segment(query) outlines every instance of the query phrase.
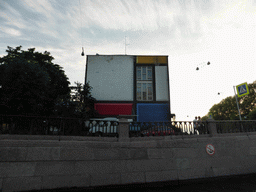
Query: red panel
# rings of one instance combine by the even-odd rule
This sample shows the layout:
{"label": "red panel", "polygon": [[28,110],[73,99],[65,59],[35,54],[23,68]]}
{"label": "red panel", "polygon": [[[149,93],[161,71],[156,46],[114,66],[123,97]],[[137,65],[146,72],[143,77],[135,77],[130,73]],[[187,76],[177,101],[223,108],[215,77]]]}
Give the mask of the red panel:
{"label": "red panel", "polygon": [[134,104],[128,103],[121,103],[123,104],[117,103],[96,103],[95,105],[94,103],[95,110],[96,110],[102,115],[131,115],[132,113],[132,105]]}

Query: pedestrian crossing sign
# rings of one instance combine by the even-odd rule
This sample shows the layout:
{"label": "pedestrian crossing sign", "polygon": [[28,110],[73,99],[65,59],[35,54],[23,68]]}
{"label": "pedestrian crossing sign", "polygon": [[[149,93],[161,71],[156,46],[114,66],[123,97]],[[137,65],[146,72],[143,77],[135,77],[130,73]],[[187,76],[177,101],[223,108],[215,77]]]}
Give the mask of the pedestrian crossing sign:
{"label": "pedestrian crossing sign", "polygon": [[247,83],[244,83],[236,86],[237,92],[238,97],[239,97],[249,94],[249,89]]}

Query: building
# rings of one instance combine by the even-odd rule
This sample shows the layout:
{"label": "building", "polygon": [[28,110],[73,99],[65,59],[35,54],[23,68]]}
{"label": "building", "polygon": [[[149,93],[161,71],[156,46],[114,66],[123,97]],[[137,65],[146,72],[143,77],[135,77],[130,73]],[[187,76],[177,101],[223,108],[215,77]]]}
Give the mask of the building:
{"label": "building", "polygon": [[170,110],[169,76],[168,67],[168,56],[146,56],[124,55],[100,55],[87,55],[86,67],[85,82],[89,82],[90,86],[92,86],[92,95],[97,101],[94,107],[98,111],[100,115],[107,117],[114,117],[120,115],[137,115],[136,121],[145,122],[170,121],[171,117]]}

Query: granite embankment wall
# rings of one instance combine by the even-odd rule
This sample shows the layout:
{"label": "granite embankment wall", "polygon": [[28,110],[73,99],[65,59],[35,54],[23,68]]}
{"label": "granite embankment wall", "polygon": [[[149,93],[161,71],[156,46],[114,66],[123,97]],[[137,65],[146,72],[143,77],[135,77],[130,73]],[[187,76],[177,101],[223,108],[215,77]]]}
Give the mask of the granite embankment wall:
{"label": "granite embankment wall", "polygon": [[[43,136],[0,135],[0,188],[3,192],[48,189],[67,187],[83,187],[118,184],[141,183],[161,181],[180,180],[238,174],[256,173],[256,133],[242,133],[238,134],[207,135],[151,137],[131,138],[123,142],[116,138],[104,138]],[[215,154],[209,155],[206,151],[206,144],[212,144],[215,148]]]}

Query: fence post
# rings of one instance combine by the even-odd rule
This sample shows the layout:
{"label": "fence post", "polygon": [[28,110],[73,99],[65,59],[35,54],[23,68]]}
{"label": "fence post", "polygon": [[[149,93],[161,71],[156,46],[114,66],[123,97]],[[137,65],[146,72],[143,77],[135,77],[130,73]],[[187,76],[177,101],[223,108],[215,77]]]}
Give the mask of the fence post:
{"label": "fence post", "polygon": [[130,121],[129,123],[128,118],[131,116],[125,115],[120,115],[118,116],[119,120],[119,124],[118,131],[119,136],[118,141],[121,142],[128,142],[130,141],[129,134],[129,127]]}
{"label": "fence post", "polygon": [[215,120],[211,118],[209,118],[208,120],[207,118],[208,128],[208,132],[209,130],[210,137],[213,137],[217,135],[217,131],[216,124]]}

